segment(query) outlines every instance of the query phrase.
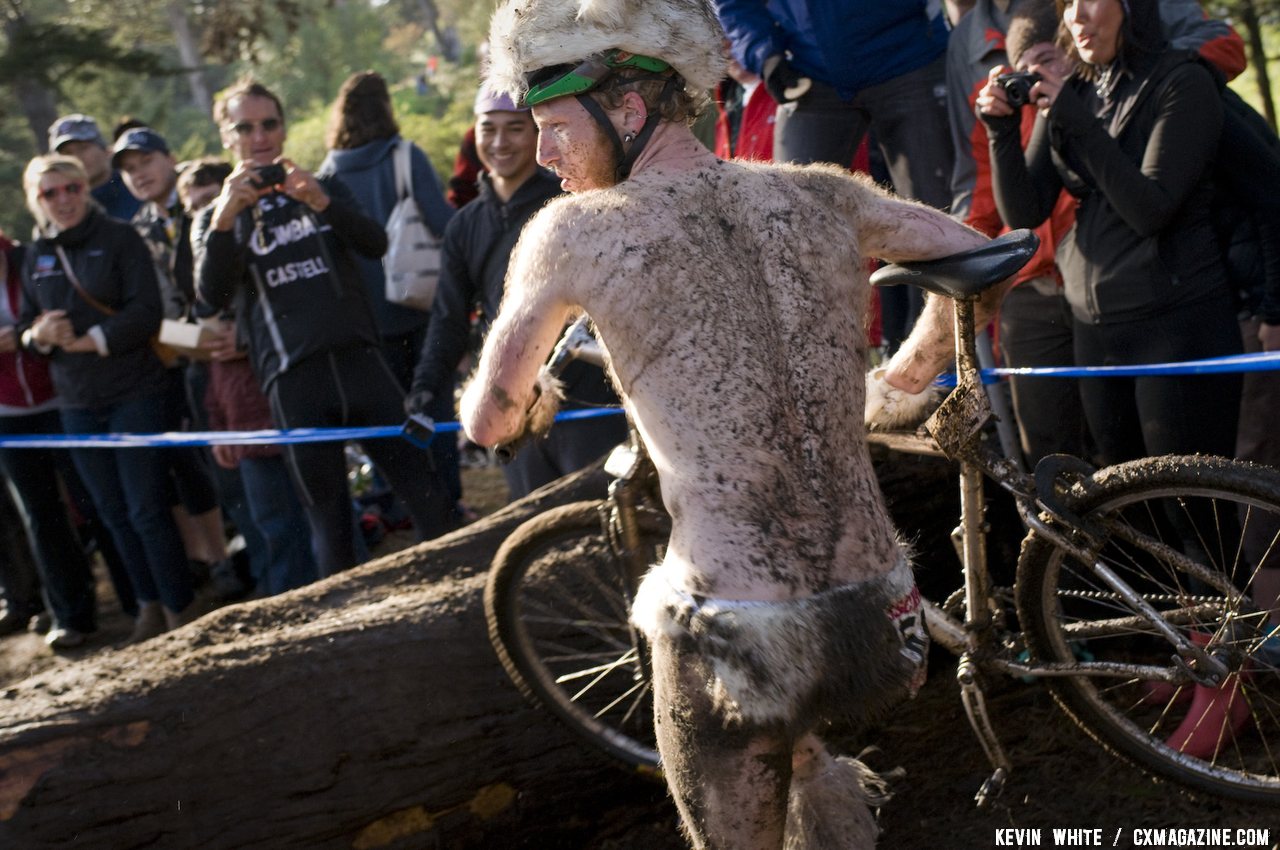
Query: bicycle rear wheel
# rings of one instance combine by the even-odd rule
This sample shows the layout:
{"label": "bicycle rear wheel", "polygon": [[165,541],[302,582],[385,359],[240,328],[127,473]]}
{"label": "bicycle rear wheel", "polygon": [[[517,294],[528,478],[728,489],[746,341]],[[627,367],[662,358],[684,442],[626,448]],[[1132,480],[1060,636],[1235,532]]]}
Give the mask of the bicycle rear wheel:
{"label": "bicycle rear wheel", "polygon": [[[494,559],[485,591],[485,607],[491,642],[507,672],[525,696],[554,713],[580,737],[635,769],[657,775],[658,757],[653,729],[652,691],[645,646],[627,619],[638,575],[616,551],[605,533],[601,512],[605,501],[573,503],[552,509],[522,524],[504,543]],[[641,521],[642,550],[634,564],[652,565],[662,558],[670,531],[659,522],[645,517]]]}
{"label": "bicycle rear wheel", "polygon": [[[1209,457],[1162,457],[1118,465],[1095,475],[1095,486],[1074,508],[1086,525],[1102,531],[1103,543],[1095,555],[1174,626],[1226,663],[1231,673],[1222,689],[1198,688],[1183,674],[1180,685],[1092,675],[1044,678],[1045,684],[1074,721],[1109,750],[1161,776],[1213,794],[1254,802],[1280,803],[1280,638],[1267,641],[1272,625],[1251,599],[1260,568],[1280,569],[1280,476],[1275,470]],[[1089,567],[1033,532],[1025,539],[1017,573],[1018,612],[1033,659],[1068,663],[1077,658],[1175,668],[1171,644],[1121,600]]]}

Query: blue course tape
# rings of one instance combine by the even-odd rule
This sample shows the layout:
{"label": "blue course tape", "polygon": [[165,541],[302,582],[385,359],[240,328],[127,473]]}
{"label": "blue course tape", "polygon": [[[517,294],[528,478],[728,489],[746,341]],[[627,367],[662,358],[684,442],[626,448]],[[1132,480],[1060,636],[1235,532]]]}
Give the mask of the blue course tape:
{"label": "blue course tape", "polygon": [[[170,432],[157,434],[47,435],[12,435],[0,437],[0,448],[107,448],[153,446],[169,447],[218,445],[293,444],[385,438],[403,436],[401,425],[363,428],[323,428],[229,432]],[[1125,366],[1005,368],[982,369],[983,383],[994,383],[1007,376],[1059,377],[1066,378],[1196,375],[1280,370],[1280,352],[1264,352],[1212,358],[1196,361]],[[571,410],[557,415],[556,421],[569,421],[621,414],[621,407]],[[457,432],[460,426],[456,421],[435,423],[435,433]],[[944,386],[955,386],[954,372],[939,377],[937,383]]]}
{"label": "blue course tape", "polygon": [[[140,434],[127,433],[88,435],[56,434],[28,435],[7,435],[0,438],[0,448],[108,448],[270,444],[277,445],[388,438],[403,436],[402,426],[398,425],[360,428],[307,428],[279,430],[183,432]],[[566,411],[556,416],[556,421],[569,421],[621,414],[622,409],[610,407]],[[457,432],[461,426],[456,422],[438,422],[434,429],[436,433]]]}
{"label": "blue course tape", "polygon": [[[1123,366],[995,368],[981,370],[983,383],[997,383],[1000,378],[1009,376],[1022,377],[1027,376],[1073,378],[1106,377],[1135,377],[1214,374],[1280,370],[1280,352],[1260,352],[1173,363],[1149,364]],[[953,372],[939,377],[938,383],[947,386],[955,386],[956,379]]]}

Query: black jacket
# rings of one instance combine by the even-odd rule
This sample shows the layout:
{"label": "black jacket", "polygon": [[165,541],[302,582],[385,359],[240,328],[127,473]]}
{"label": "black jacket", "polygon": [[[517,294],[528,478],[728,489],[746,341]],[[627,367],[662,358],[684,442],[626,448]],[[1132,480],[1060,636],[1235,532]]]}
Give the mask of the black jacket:
{"label": "black jacket", "polygon": [[[480,339],[485,338],[501,304],[509,259],[525,224],[551,199],[561,194],[558,177],[540,168],[503,203],[494,192],[486,174],[479,177],[479,198],[465,205],[450,222],[444,233],[441,275],[426,339],[414,377],[412,392],[427,390],[439,397],[452,386],[451,378],[469,347],[471,310],[478,309]],[[601,369],[585,363],[571,363],[560,377],[566,387],[567,407],[617,403],[617,397],[608,386]]]}
{"label": "black jacket", "polygon": [[1141,319],[1208,300],[1229,298],[1221,251],[1210,219],[1211,175],[1223,120],[1221,100],[1213,74],[1189,52],[1165,51],[1120,76],[1107,109],[1091,82],[1073,76],[1059,93],[1047,117],[1039,116],[1024,157],[1020,147],[1017,121],[984,118],[990,130],[994,193],[1002,219],[1011,227],[1035,227],[1047,217],[1064,185],[1079,201],[1075,224],[1059,245],[1057,259],[1073,312],[1080,321],[1103,323]]}
{"label": "black jacket", "polygon": [[236,300],[236,314],[245,325],[253,364],[265,391],[279,374],[316,353],[381,343],[354,254],[376,258],[386,252],[387,240],[384,229],[361,213],[349,191],[336,177],[320,180],[330,197],[330,205],[320,214],[284,194],[275,192],[260,199],[256,206],[241,212],[231,232],[212,229],[213,206],[203,210],[194,227],[196,290],[200,299],[219,311]]}
{"label": "black jacket", "polygon": [[[162,320],[160,295],[151,255],[141,236],[130,225],[91,208],[84,222],[51,238],[39,238],[28,247],[23,265],[23,308],[16,330],[20,338],[43,310],[65,309],[78,336],[98,325],[106,341],[109,357],[95,353],[69,353],[57,348],[50,353],[52,374],[56,388],[68,406],[79,408],[106,406],[165,390],[165,372],[150,343]],[[104,306],[117,312],[109,316],[81,297],[70,282],[54,248],[61,245],[81,286]]]}

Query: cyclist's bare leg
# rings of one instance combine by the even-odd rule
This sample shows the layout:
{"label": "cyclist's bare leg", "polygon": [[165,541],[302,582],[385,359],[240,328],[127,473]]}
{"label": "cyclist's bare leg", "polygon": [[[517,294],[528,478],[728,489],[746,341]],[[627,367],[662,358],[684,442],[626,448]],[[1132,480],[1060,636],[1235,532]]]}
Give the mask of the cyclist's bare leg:
{"label": "cyclist's bare leg", "polygon": [[713,674],[708,664],[696,654],[680,651],[672,638],[660,637],[652,647],[655,726],[663,768],[689,838],[697,850],[776,850],[781,849],[785,830],[792,757],[792,739],[781,726],[727,728],[722,714],[716,711],[705,685]]}

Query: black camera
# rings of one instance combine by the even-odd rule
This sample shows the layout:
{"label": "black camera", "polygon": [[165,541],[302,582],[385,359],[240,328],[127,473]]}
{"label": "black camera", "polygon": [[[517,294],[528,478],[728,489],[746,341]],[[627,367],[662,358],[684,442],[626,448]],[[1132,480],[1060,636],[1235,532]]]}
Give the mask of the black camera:
{"label": "black camera", "polygon": [[1043,78],[1040,74],[1029,71],[1015,71],[1000,75],[995,78],[995,84],[1004,89],[1009,104],[1013,109],[1018,109],[1030,103],[1030,92],[1032,87]]}
{"label": "black camera", "polygon": [[261,189],[283,184],[286,178],[286,169],[282,164],[274,163],[269,165],[253,167],[254,177],[250,179],[254,186]]}

